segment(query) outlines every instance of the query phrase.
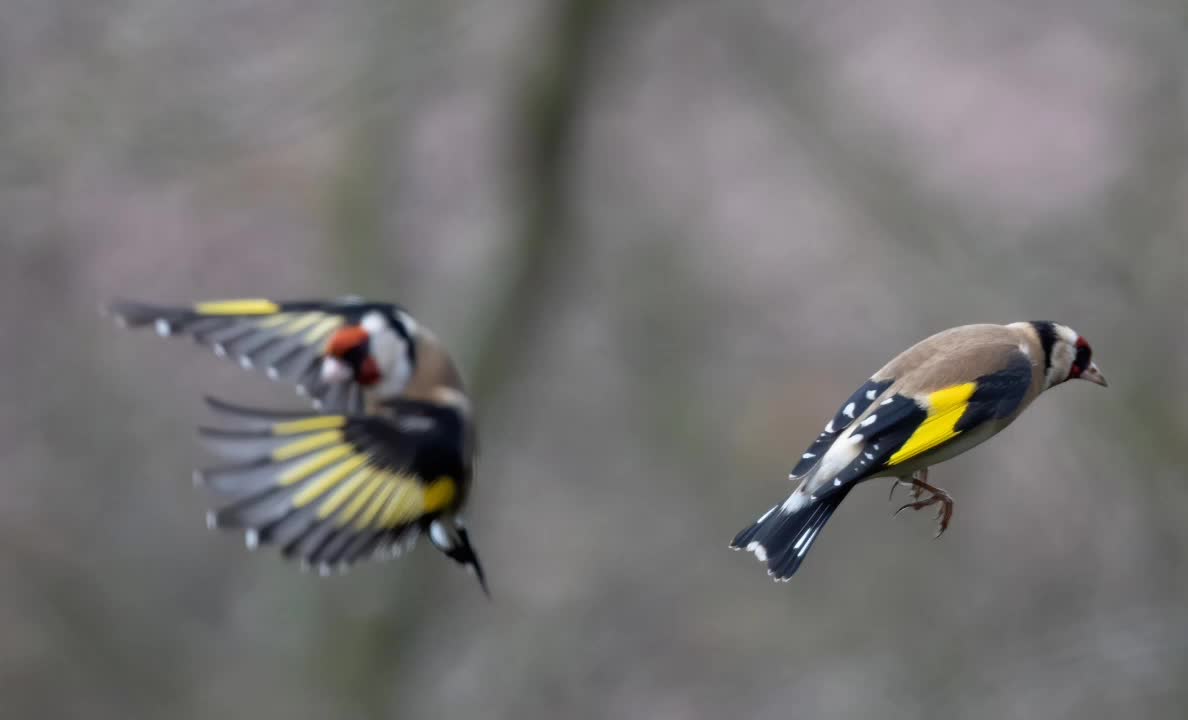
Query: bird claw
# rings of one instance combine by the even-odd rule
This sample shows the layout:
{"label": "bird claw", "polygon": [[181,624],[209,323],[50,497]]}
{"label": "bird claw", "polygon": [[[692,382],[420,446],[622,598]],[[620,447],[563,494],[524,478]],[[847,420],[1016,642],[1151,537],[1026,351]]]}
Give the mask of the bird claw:
{"label": "bird claw", "polygon": [[[939,538],[947,529],[950,523],[953,512],[954,503],[951,495],[945,491],[927,484],[927,469],[913,474],[911,483],[897,479],[892,487],[892,493],[898,484],[911,484],[910,494],[914,501],[903,505],[894,512],[893,517],[906,509],[919,510],[935,504],[940,503],[937,513],[938,529],[935,538]],[[925,489],[931,493],[927,499],[920,499]]]}

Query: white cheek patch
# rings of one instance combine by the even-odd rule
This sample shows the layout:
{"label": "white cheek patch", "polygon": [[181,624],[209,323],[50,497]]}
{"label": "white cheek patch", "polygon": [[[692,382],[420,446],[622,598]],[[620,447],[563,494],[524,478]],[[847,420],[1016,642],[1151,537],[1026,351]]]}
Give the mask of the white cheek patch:
{"label": "white cheek patch", "polygon": [[381,380],[377,388],[380,397],[393,397],[402,391],[410,378],[412,371],[408,353],[408,343],[393,329],[384,316],[377,312],[369,312],[363,316],[360,324],[370,337],[371,352],[380,370]]}
{"label": "white cheek patch", "polygon": [[1053,346],[1050,360],[1051,364],[1046,374],[1046,379],[1048,387],[1061,383],[1067,379],[1075,358],[1075,346],[1060,339]]}

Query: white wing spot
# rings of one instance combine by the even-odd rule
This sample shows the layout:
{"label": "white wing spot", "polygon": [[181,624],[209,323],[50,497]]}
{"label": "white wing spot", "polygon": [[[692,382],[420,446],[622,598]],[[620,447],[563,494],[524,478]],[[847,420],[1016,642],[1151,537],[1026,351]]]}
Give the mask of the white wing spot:
{"label": "white wing spot", "polygon": [[857,444],[861,443],[864,439],[864,435],[860,434],[853,434],[848,440],[853,444]]}
{"label": "white wing spot", "polygon": [[223,357],[227,355],[226,347],[221,343],[215,343],[212,347],[214,354],[219,357]]}
{"label": "white wing spot", "polygon": [[166,337],[172,334],[172,327],[168,320],[162,319],[157,319],[154,324],[155,331],[159,336]]}
{"label": "white wing spot", "polygon": [[873,454],[869,452],[865,452],[864,455],[867,460],[871,460],[875,459]]}
{"label": "white wing spot", "polygon": [[761,524],[769,518],[772,514],[779,506],[773,506],[756,521],[756,524]]}
{"label": "white wing spot", "polygon": [[259,545],[259,535],[257,529],[247,529],[244,536],[245,547],[250,550],[255,550]]}
{"label": "white wing spot", "polygon": [[838,486],[838,487],[842,485],[842,481],[838,478],[834,478],[833,483],[834,486]]}
{"label": "white wing spot", "polygon": [[266,369],[266,375],[269,379],[274,380],[279,380],[279,372],[277,368],[271,366]]}
{"label": "white wing spot", "polygon": [[851,402],[844,407],[842,413],[846,416],[852,418],[854,417],[855,403]]}
{"label": "white wing spot", "polygon": [[802,459],[811,459],[817,456],[813,453],[805,453],[802,455]]}
{"label": "white wing spot", "polygon": [[872,414],[863,420],[860,424],[861,427],[866,427],[872,424],[877,421],[877,414]]}
{"label": "white wing spot", "polygon": [[240,356],[239,361],[240,366],[245,369],[250,369],[253,367],[253,363],[252,359],[248,356],[244,355],[245,356]]}
{"label": "white wing spot", "polygon": [[826,425],[824,430],[825,434],[831,434],[835,432],[834,427],[833,421],[831,419],[827,425]]}
{"label": "white wing spot", "polygon": [[873,401],[877,395],[877,391],[873,389],[866,391],[865,395],[866,399]]}
{"label": "white wing spot", "polygon": [[879,404],[883,405],[887,405],[891,404],[894,400],[894,396],[891,396],[884,400]]}
{"label": "white wing spot", "polygon": [[433,418],[428,416],[415,415],[411,415],[397,419],[398,427],[403,431],[411,433],[424,432],[430,430],[435,426],[435,422]]}

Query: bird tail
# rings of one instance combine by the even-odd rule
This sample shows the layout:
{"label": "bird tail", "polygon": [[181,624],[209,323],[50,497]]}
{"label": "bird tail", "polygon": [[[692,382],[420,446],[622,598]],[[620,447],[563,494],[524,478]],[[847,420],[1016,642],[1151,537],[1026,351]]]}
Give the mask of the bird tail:
{"label": "bird tail", "polygon": [[731,544],[732,549],[750,551],[762,562],[767,562],[769,574],[776,580],[787,581],[796,572],[823,527],[853,486],[845,485],[815,499],[798,489],[784,504],[775,506],[749,527],[738,533]]}

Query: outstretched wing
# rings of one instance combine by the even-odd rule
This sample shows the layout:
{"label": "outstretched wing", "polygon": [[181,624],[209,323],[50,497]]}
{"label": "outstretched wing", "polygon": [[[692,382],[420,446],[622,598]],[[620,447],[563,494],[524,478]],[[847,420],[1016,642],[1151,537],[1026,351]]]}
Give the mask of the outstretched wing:
{"label": "outstretched wing", "polygon": [[131,301],[114,301],[107,310],[123,325],[134,328],[152,326],[160,336],[185,335],[212,349],[216,355],[233,359],[243,367],[262,369],[271,379],[293,383],[301,394],[308,395],[316,409],[358,412],[362,406],[362,388],[355,382],[326,383],[321,380],[320,368],[326,342],[333,332],[344,325],[357,323],[370,310],[392,315],[399,309],[391,304],[373,303],[357,298],[344,298],[339,300],[282,302],[263,299],[247,299],[200,302],[188,307],[161,306]]}
{"label": "outstretched wing", "polygon": [[[1029,358],[1014,349],[1000,369],[977,377],[969,382],[952,384],[915,393],[894,391],[893,381],[869,382],[851,398],[806,454],[825,455],[835,443],[847,443],[854,448],[853,459],[832,477],[814,480],[818,488],[839,487],[880,475],[945,447],[988,423],[1008,419],[1017,411],[1030,389],[1032,378],[1032,367]],[[818,460],[805,457],[801,462],[807,474]],[[839,426],[842,417],[847,423]]]}
{"label": "outstretched wing", "polygon": [[207,398],[212,410],[239,426],[233,429],[200,429],[207,446],[231,464],[196,472],[195,480],[228,502],[208,515],[208,524],[212,527],[243,529],[247,546],[276,545],[285,557],[298,558],[320,570],[343,569],[359,560],[387,551],[395,554],[418,535],[428,520],[459,505],[463,491],[463,421],[454,410],[412,401],[395,401],[393,416],[351,416],[265,411],[237,406]]}

